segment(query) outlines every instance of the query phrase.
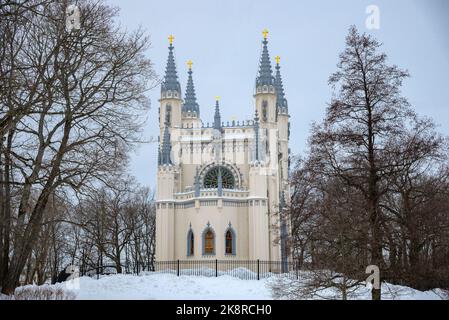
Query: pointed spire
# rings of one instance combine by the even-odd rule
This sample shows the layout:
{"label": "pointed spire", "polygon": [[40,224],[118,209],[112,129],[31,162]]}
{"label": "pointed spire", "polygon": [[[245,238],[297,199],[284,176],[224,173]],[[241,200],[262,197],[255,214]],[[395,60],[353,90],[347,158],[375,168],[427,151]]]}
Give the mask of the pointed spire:
{"label": "pointed spire", "polygon": [[171,148],[170,135],[168,127],[169,127],[168,118],[168,113],[165,120],[165,125],[164,129],[163,138],[160,154],[160,165],[170,165],[172,164],[171,157]]}
{"label": "pointed spire", "polygon": [[288,113],[288,105],[287,100],[285,96],[282,79],[280,71],[280,57],[276,55],[276,74],[274,82],[275,90],[276,88],[277,101],[276,105],[278,112],[284,113]]}
{"label": "pointed spire", "polygon": [[181,93],[181,88],[178,79],[176,67],[174,56],[174,48],[173,43],[174,37],[171,35],[169,38],[170,43],[169,48],[169,53],[167,63],[164,80],[161,87],[161,91],[164,92],[171,90],[172,91],[177,91],[179,98]]}
{"label": "pointed spire", "polygon": [[188,67],[188,78],[185,96],[184,103],[182,109],[183,112],[195,112],[199,117],[199,106],[196,99],[196,95],[193,80],[192,73],[193,75],[192,67],[193,63],[189,60],[187,63]]}
{"label": "pointed spire", "polygon": [[219,103],[220,98],[218,97],[216,97],[215,113],[214,118],[214,124],[213,128],[217,130],[221,130],[222,127],[221,122],[220,108]]}
{"label": "pointed spire", "polygon": [[259,72],[258,76],[256,80],[256,87],[267,85],[273,85],[274,79],[272,74],[272,70],[269,53],[268,50],[268,40],[267,40],[269,32],[266,30],[263,31],[264,39],[262,43],[263,43],[263,47],[259,68]]}

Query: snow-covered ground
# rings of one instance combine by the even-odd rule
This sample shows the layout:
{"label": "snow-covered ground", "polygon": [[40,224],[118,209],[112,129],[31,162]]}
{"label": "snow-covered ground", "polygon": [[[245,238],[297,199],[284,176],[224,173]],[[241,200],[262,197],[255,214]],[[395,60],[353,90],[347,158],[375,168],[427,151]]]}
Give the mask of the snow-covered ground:
{"label": "snow-covered ground", "polygon": [[[214,277],[177,276],[170,274],[154,274],[141,276],[125,275],[120,275],[106,276],[102,277],[98,280],[86,277],[79,278],[79,289],[70,289],[77,295],[77,299],[85,300],[98,299],[117,300],[115,299],[160,300],[194,300],[198,299],[211,300],[219,299],[228,300],[233,299],[237,300],[254,299],[261,300],[272,299],[269,290],[265,287],[266,281],[242,280],[228,276]],[[58,286],[66,286],[63,284],[58,284]]]}
{"label": "snow-covered ground", "polygon": [[[209,277],[183,276],[178,277],[171,274],[159,274],[155,273],[138,276],[128,275],[118,275],[104,276],[99,279],[84,277],[64,283],[51,286],[55,289],[61,289],[73,292],[79,300],[94,300],[98,299],[107,300],[220,300],[267,300],[272,299],[269,283],[274,279],[254,280],[243,280],[229,276]],[[423,292],[405,287],[384,284],[382,288],[383,294],[383,299],[412,299],[419,300],[442,299],[442,292],[439,290]],[[358,293],[358,299],[370,299],[370,291],[362,287]]]}

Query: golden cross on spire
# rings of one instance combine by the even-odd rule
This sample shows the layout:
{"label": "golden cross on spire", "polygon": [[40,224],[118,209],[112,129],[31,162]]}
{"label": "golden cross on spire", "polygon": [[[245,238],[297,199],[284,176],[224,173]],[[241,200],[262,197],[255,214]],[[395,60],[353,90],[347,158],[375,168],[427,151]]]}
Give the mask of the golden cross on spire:
{"label": "golden cross on spire", "polygon": [[191,70],[192,68],[193,63],[192,60],[188,60],[187,63],[188,68]]}
{"label": "golden cross on spire", "polygon": [[175,38],[173,35],[170,35],[168,39],[169,39],[170,46],[171,45],[172,45]]}
{"label": "golden cross on spire", "polygon": [[280,56],[276,56],[275,59],[277,64],[279,65],[280,63],[281,57]]}
{"label": "golden cross on spire", "polygon": [[236,116],[232,116],[231,119],[232,121],[236,121],[237,119],[237,117]]}
{"label": "golden cross on spire", "polygon": [[216,96],[215,98],[216,102],[219,102],[221,98],[220,96]]}
{"label": "golden cross on spire", "polygon": [[264,37],[264,39],[267,39],[268,37],[269,31],[265,28],[262,33]]}

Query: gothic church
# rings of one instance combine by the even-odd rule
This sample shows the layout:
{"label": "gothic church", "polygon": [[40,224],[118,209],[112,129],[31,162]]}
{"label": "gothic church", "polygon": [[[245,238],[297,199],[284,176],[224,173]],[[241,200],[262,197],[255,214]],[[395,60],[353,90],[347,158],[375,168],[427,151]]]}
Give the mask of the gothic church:
{"label": "gothic church", "polygon": [[254,94],[255,103],[254,118],[249,120],[225,122],[221,118],[219,97],[215,103],[215,115],[212,124],[205,124],[200,117],[200,107],[197,102],[193,78],[192,62],[188,62],[188,80],[183,99],[175,62],[173,40],[171,35],[165,77],[162,83],[159,114],[160,134],[157,180],[156,257],[158,261],[215,259],[260,260],[286,261],[288,257],[286,241],[290,226],[280,213],[285,205],[285,199],[289,199],[289,144],[290,128],[288,106],[283,87],[280,70],[280,58],[276,57],[274,73],[268,50],[268,31],[264,31],[261,56]]}

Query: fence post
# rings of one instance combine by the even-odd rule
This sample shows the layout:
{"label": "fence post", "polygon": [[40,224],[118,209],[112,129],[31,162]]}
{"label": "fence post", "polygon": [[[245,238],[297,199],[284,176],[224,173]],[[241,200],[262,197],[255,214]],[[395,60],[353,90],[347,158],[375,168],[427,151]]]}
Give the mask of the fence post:
{"label": "fence post", "polygon": [[299,279],[299,260],[296,260],[296,264],[295,262],[296,268],[295,268],[296,270],[296,277],[298,281]]}
{"label": "fence post", "polygon": [[218,277],[218,259],[216,259],[215,262],[215,276]]}
{"label": "fence post", "polygon": [[260,280],[260,261],[261,260],[257,259],[257,280]]}
{"label": "fence post", "polygon": [[177,263],[177,275],[179,278],[180,274],[180,261],[178,258]]}

